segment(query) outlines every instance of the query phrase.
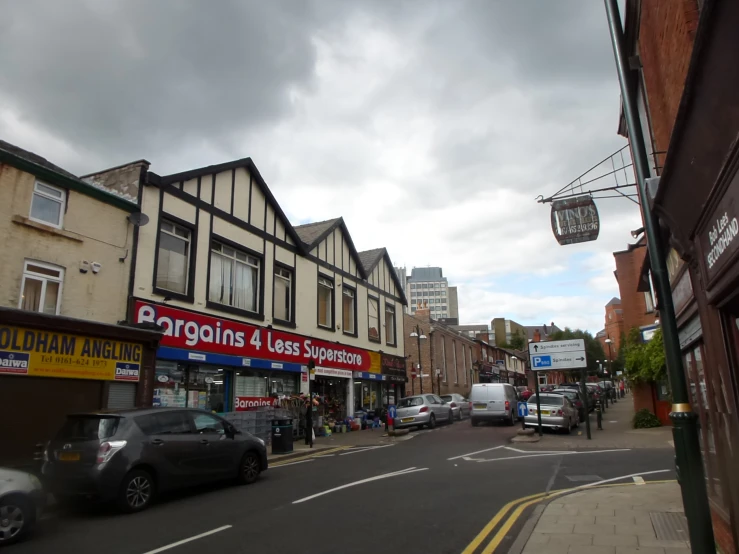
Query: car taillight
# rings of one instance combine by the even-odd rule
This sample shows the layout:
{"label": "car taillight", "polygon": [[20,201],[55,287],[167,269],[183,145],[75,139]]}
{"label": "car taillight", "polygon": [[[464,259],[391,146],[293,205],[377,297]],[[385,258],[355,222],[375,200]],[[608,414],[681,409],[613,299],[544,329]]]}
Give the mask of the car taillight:
{"label": "car taillight", "polygon": [[452,408],[457,407],[456,403],[452,402],[451,401],[450,405]]}
{"label": "car taillight", "polygon": [[564,415],[562,410],[558,410],[557,413],[558,416],[562,416]]}
{"label": "car taillight", "polygon": [[510,409],[510,402],[506,400],[505,403],[505,409],[508,410]]}
{"label": "car taillight", "polygon": [[126,446],[127,442],[128,441],[122,440],[118,441],[107,441],[102,443],[99,448],[96,461],[97,464],[107,463],[119,450]]}
{"label": "car taillight", "polygon": [[420,408],[419,413],[424,413],[429,411],[427,410],[429,410],[427,406],[424,406]]}

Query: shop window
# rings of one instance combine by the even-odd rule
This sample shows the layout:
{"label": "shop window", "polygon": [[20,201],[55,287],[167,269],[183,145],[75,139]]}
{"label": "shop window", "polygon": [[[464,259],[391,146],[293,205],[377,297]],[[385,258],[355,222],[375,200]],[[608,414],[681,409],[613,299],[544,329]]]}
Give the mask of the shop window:
{"label": "shop window", "polygon": [[318,282],[318,324],[319,326],[333,329],[333,296],[334,284],[330,279],[323,277],[319,277]]}
{"label": "shop window", "polygon": [[64,274],[64,269],[48,264],[32,261],[25,261],[19,305],[19,309],[30,311],[39,312],[51,315],[59,315],[61,300],[61,293]]}
{"label": "shop window", "polygon": [[355,290],[344,285],[342,292],[342,317],[343,331],[345,334],[356,335],[356,292]]}
{"label": "shop window", "polygon": [[213,240],[211,247],[211,258],[209,292],[209,301],[254,313],[259,311],[258,300],[260,260],[256,257]]}
{"label": "shop window", "polygon": [[160,224],[156,274],[156,288],[184,295],[187,294],[189,279],[189,261],[191,245],[191,230],[166,220],[162,220]]}
{"label": "shop window", "polygon": [[276,266],[274,276],[274,308],[273,319],[286,322],[293,322],[292,305],[293,281],[293,272],[286,268]]}
{"label": "shop window", "polygon": [[396,345],[396,330],[395,309],[394,305],[390,304],[385,304],[385,341],[387,345]]}
{"label": "shop window", "polygon": [[53,226],[53,227],[62,228],[65,209],[66,197],[66,192],[62,189],[36,182],[34,186],[34,190],[31,204],[30,219],[35,221]]}
{"label": "shop window", "polygon": [[[379,299],[369,296],[368,297],[368,334],[369,340],[373,341],[380,342],[379,325],[380,322],[379,317]],[[412,311],[415,311],[415,307],[411,307]]]}
{"label": "shop window", "polygon": [[196,433],[201,434],[217,434],[222,435],[226,433],[222,421],[208,414],[201,414],[195,413],[193,419],[193,421]]}

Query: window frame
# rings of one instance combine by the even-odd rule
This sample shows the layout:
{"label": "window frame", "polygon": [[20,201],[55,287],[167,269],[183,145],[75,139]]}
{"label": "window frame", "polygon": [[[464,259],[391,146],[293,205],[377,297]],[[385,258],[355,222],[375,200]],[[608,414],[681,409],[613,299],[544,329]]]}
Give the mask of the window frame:
{"label": "window frame", "polygon": [[[162,296],[180,300],[190,303],[194,303],[195,271],[195,262],[197,258],[197,226],[194,224],[160,210],[157,227],[154,262],[152,280],[153,293]],[[184,294],[159,287],[157,284],[157,276],[159,260],[160,244],[162,230],[161,226],[162,222],[166,222],[177,225],[186,229],[190,232],[190,244],[188,256],[187,281],[186,290]],[[208,259],[208,267],[210,267],[210,259]]]}
{"label": "window frame", "polygon": [[[382,337],[380,331],[382,328],[382,321],[380,309],[381,304],[380,299],[381,298],[368,294],[367,301],[367,312],[368,334],[368,340],[371,342],[382,344]],[[377,338],[373,338],[370,334],[370,330],[372,327],[370,321],[370,302],[375,302],[377,309]]]}
{"label": "window frame", "polygon": [[[397,311],[394,303],[389,302],[385,299],[385,311],[384,309],[385,317],[384,326],[385,344],[388,346],[397,346]],[[392,314],[393,328],[393,333],[392,342],[388,342],[388,330],[387,332],[388,313],[389,313],[388,309],[389,307]]]}
{"label": "window frame", "polygon": [[[272,318],[273,322],[282,326],[293,328],[296,328],[295,306],[296,302],[296,273],[295,268],[277,261],[275,259],[273,271],[272,302]],[[278,278],[277,273],[278,269],[290,272],[290,308],[289,319],[285,320],[275,317],[275,293],[276,289],[275,284]]]}
{"label": "window frame", "polygon": [[[65,268],[50,263],[37,261],[30,259],[24,259],[23,270],[19,297],[18,308],[24,311],[31,311],[22,309],[26,281],[28,277],[33,279],[42,281],[41,297],[39,303],[39,310],[31,313],[44,313],[43,308],[46,292],[47,282],[51,281],[59,284],[56,308],[54,315],[60,315],[62,297],[64,284]],[[56,271],[59,271],[60,277],[56,279],[48,275],[33,272],[28,270],[28,264],[34,265]]]}
{"label": "window frame", "polygon": [[[341,293],[342,301],[342,334],[354,337],[358,337],[358,317],[357,310],[358,306],[357,299],[357,288],[342,281],[341,285],[342,289]],[[351,291],[353,300],[352,304],[353,312],[353,319],[352,323],[354,328],[351,332],[347,331],[344,324],[344,299],[346,291]]]}
{"label": "window frame", "polygon": [[[264,320],[264,306],[265,258],[264,254],[234,242],[224,237],[211,232],[208,251],[207,262],[206,307],[223,312],[261,321]],[[212,250],[211,246],[214,241],[247,255],[255,258],[259,261],[258,276],[258,288],[256,297],[257,305],[257,311],[252,311],[209,300],[209,294],[211,274],[211,266]]]}
{"label": "window frame", "polygon": [[[318,328],[335,332],[336,328],[335,298],[336,286],[335,277],[329,276],[319,272],[318,274],[317,285],[316,310],[317,318],[316,322]],[[331,321],[329,325],[321,324],[320,321],[320,298],[319,291],[322,286],[321,282],[322,278],[331,283],[330,296],[331,305],[329,311],[331,315]]]}
{"label": "window frame", "polygon": [[[53,185],[48,184],[42,181],[35,180],[29,210],[29,220],[58,229],[63,229],[64,219],[67,207],[68,193],[66,189]],[[59,223],[55,224],[32,216],[33,210],[33,203],[37,194],[49,200],[60,203],[60,208]],[[37,185],[41,185],[57,191],[61,193],[61,199],[52,196],[42,191],[37,190]]]}
{"label": "window frame", "polygon": [[442,335],[441,340],[442,338],[442,360],[443,378],[443,382],[446,383],[448,382],[447,375],[447,368],[446,349],[446,345],[445,336]]}

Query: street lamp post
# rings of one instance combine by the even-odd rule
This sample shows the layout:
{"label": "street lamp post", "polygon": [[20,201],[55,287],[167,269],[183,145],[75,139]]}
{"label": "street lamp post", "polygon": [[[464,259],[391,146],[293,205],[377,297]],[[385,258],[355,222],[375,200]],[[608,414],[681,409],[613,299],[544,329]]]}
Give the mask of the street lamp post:
{"label": "street lamp post", "polygon": [[420,393],[423,394],[423,373],[421,357],[421,340],[427,338],[420,330],[419,325],[416,325],[414,330],[410,334],[410,338],[417,338],[418,358],[418,367],[420,383]]}
{"label": "street lamp post", "polygon": [[[612,346],[611,348],[612,341],[609,336],[605,341],[608,347],[608,374],[612,381],[613,374],[612,367]],[[613,403],[617,402],[616,397],[618,395],[614,395],[612,399],[611,399]]]}

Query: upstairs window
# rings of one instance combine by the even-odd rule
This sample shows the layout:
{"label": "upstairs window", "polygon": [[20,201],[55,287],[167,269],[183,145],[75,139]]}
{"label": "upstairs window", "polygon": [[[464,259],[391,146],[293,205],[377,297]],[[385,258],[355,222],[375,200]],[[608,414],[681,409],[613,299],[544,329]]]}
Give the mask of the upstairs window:
{"label": "upstairs window", "polygon": [[34,186],[34,190],[31,204],[30,219],[35,221],[53,226],[62,229],[64,212],[66,200],[66,194],[64,190],[56,187],[36,182]]}
{"label": "upstairs window", "polygon": [[211,260],[209,294],[209,301],[251,312],[258,312],[259,267],[260,261],[257,257],[245,253],[215,241],[213,241],[211,247]]}
{"label": "upstairs window", "polygon": [[51,315],[58,315],[60,310],[62,285],[64,273],[62,268],[55,266],[32,261],[25,261],[24,268],[19,308],[23,310],[45,313]]}
{"label": "upstairs window", "polygon": [[343,333],[355,335],[356,331],[355,319],[356,321],[356,292],[352,289],[344,286],[342,294]]}
{"label": "upstairs window", "polygon": [[274,311],[273,318],[277,320],[288,322],[292,322],[292,272],[286,268],[276,267],[274,275]]}
{"label": "upstairs window", "polygon": [[189,260],[191,245],[191,230],[166,220],[162,220],[160,226],[158,257],[156,272],[156,287],[162,289],[185,295],[188,287]]}
{"label": "upstairs window", "polygon": [[[368,338],[372,341],[380,342],[379,326],[380,322],[379,315],[379,300],[370,296],[368,299]],[[412,311],[414,311],[416,307],[412,307]]]}
{"label": "upstairs window", "polygon": [[385,341],[387,345],[396,345],[396,330],[395,311],[395,307],[390,304],[385,304]]}
{"label": "upstairs window", "polygon": [[319,277],[318,282],[318,325],[322,327],[333,328],[333,292],[334,286],[331,280],[323,277]]}

